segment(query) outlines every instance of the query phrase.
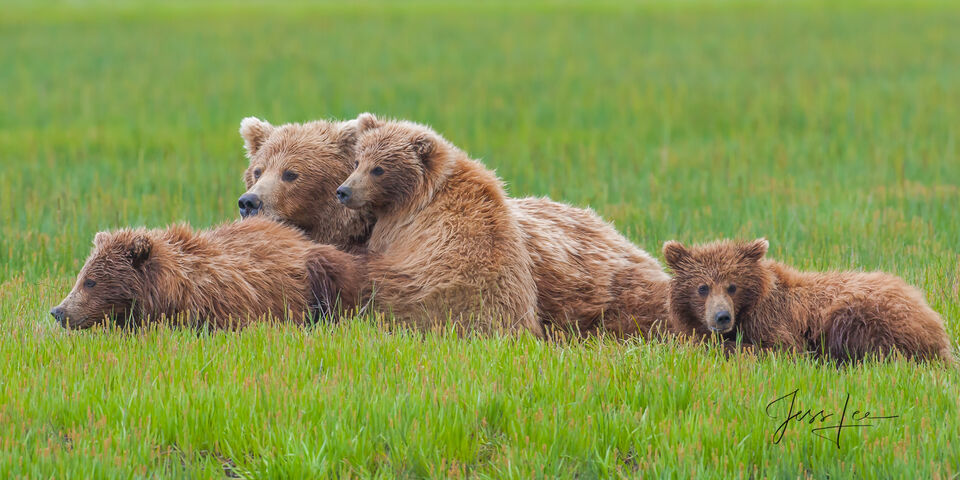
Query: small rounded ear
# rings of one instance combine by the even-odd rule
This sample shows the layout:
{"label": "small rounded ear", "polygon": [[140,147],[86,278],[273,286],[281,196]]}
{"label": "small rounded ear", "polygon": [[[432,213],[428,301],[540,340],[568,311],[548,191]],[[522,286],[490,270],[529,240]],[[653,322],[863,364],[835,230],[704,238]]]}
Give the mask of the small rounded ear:
{"label": "small rounded ear", "polygon": [[667,264],[673,269],[677,270],[679,265],[684,258],[688,257],[690,253],[680,242],[674,241],[666,241],[662,250]]}
{"label": "small rounded ear", "polygon": [[340,123],[336,136],[336,140],[342,149],[347,150],[352,150],[356,143],[358,135],[358,128],[357,123],[354,119],[353,121],[346,121]]}
{"label": "small rounded ear", "polygon": [[428,158],[433,152],[436,146],[436,142],[432,135],[426,133],[422,133],[413,138],[412,144],[414,151],[423,163],[426,163]]}
{"label": "small rounded ear", "polygon": [[152,248],[152,242],[146,235],[138,234],[132,238],[128,253],[134,268],[139,268],[148,259],[149,259]]}
{"label": "small rounded ear", "polygon": [[743,259],[753,261],[758,261],[764,257],[768,250],[769,242],[764,238],[760,238],[751,242],[744,244],[740,247],[740,253]]}
{"label": "small rounded ear", "polygon": [[94,245],[99,247],[105,243],[109,237],[110,233],[103,231],[96,233],[93,241]]}
{"label": "small rounded ear", "polygon": [[239,132],[244,140],[244,144],[248,157],[252,157],[262,146],[266,140],[274,130],[274,127],[269,123],[254,117],[247,117],[242,120]]}
{"label": "small rounded ear", "polygon": [[362,133],[368,130],[373,129],[379,127],[383,124],[373,113],[366,112],[359,115],[356,120],[357,127],[358,133]]}

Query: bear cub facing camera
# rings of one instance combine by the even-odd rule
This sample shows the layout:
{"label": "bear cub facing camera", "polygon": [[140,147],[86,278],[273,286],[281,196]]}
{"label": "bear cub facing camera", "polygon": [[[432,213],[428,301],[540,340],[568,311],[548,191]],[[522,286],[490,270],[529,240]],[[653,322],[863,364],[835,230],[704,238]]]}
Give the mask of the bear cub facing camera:
{"label": "bear cub facing camera", "polygon": [[743,341],[762,348],[776,347],[815,352],[839,361],[860,360],[869,355],[885,356],[895,351],[914,359],[939,359],[949,363],[954,361],[941,317],[929,307],[918,290],[895,276],[880,272],[836,272],[824,273],[800,272],[786,265],[764,258],[769,244],[764,238],[751,242],[721,241],[687,249],[678,242],[666,242],[663,250],[666,261],[675,273],[670,286],[670,306],[672,326],[678,333],[699,336],[718,334],[729,340],[739,335]]}
{"label": "bear cub facing camera", "polygon": [[406,323],[427,328],[449,322],[473,332],[514,332],[525,328],[540,337],[544,332],[536,311],[537,289],[533,277],[533,264],[513,209],[509,206],[500,180],[489,170],[427,127],[407,121],[382,121],[369,113],[357,118],[358,138],[355,150],[356,169],[337,190],[338,199],[349,208],[373,212],[376,220],[367,245],[370,279],[374,289],[374,303],[383,311]]}
{"label": "bear cub facing camera", "polygon": [[263,218],[253,218],[197,233],[183,224],[163,229],[128,229],[97,233],[93,250],[79,274],[72,291],[51,313],[62,326],[77,329],[89,328],[110,318],[122,323],[130,318],[136,326],[166,318],[192,325],[204,325],[221,328],[237,327],[268,318],[285,319],[299,323],[321,316],[336,315],[341,307],[352,308],[356,305],[365,282],[362,263],[355,257],[331,246],[314,244],[297,229]]}

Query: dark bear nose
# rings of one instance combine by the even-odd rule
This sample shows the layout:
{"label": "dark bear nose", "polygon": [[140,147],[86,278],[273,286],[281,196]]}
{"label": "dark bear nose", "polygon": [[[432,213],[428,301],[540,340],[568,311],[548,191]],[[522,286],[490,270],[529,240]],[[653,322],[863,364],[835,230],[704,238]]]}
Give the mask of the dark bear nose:
{"label": "dark bear nose", "polygon": [[239,197],[239,208],[241,216],[245,218],[257,214],[262,206],[262,202],[256,194],[250,193],[245,193]]}
{"label": "dark bear nose", "polygon": [[65,315],[64,313],[64,309],[59,306],[58,306],[51,308],[50,313],[57,321],[62,323]]}
{"label": "dark bear nose", "polygon": [[338,199],[341,203],[346,203],[349,199],[352,193],[352,191],[350,187],[345,186],[341,185],[336,191],[336,195]]}
{"label": "dark bear nose", "polygon": [[731,320],[731,314],[727,311],[719,311],[715,316],[715,320],[718,325],[724,325],[728,324]]}

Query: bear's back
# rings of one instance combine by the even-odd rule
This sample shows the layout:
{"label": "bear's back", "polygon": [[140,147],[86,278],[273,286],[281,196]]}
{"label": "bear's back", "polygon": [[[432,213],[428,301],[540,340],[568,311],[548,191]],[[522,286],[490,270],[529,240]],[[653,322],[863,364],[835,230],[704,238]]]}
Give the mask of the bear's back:
{"label": "bear's back", "polygon": [[658,261],[628,240],[592,210],[580,208],[542,198],[522,198],[507,201],[515,211],[528,251],[532,257],[538,292],[538,308],[542,317],[549,322],[586,331],[596,329],[602,319],[606,323],[617,322],[612,317],[618,314],[643,316],[646,310],[660,311],[664,308],[637,308],[650,302],[645,298],[654,296],[656,292],[649,291],[652,284],[669,280]]}
{"label": "bear's back", "polygon": [[307,293],[308,289],[307,260],[311,252],[312,243],[297,229],[260,217],[253,217],[196,234],[195,241],[180,243],[177,253],[184,272],[180,272],[192,287],[185,289],[184,303],[218,322],[223,322],[229,318],[249,320],[266,316],[290,316],[299,321],[307,309]]}

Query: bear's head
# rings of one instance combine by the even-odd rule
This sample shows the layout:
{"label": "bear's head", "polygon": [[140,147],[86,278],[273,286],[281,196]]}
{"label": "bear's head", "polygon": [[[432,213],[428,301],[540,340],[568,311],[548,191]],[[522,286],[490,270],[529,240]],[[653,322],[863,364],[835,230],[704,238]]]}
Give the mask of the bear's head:
{"label": "bear's head", "polygon": [[276,126],[253,117],[242,120],[240,130],[250,162],[244,176],[247,190],[239,199],[240,215],[246,217],[259,214],[291,224],[305,231],[313,240],[347,248],[365,245],[374,221],[370,213],[347,209],[336,200],[335,191],[353,169],[353,153],[357,135],[356,121],[334,122],[322,121]]}
{"label": "bear's head", "polygon": [[373,211],[377,216],[427,204],[449,175],[455,160],[456,149],[439,135],[428,127],[407,121],[381,121],[371,114],[363,114],[357,118],[358,139],[356,144],[354,170],[337,190],[337,199],[349,208]]}
{"label": "bear's head", "polygon": [[108,318],[123,320],[133,313],[134,304],[140,297],[146,281],[146,273],[153,249],[153,243],[143,230],[120,230],[115,232],[100,232],[95,235],[93,250],[80,272],[73,288],[66,298],[49,312],[63,327],[77,329],[89,328]]}
{"label": "bear's head", "polygon": [[737,323],[767,291],[769,282],[766,268],[760,263],[768,249],[768,241],[762,238],[751,242],[722,241],[695,247],[687,248],[675,241],[666,242],[663,249],[666,262],[673,271],[670,292],[670,310],[685,326],[696,326],[698,331],[708,331],[722,334],[730,332],[736,327]]}

